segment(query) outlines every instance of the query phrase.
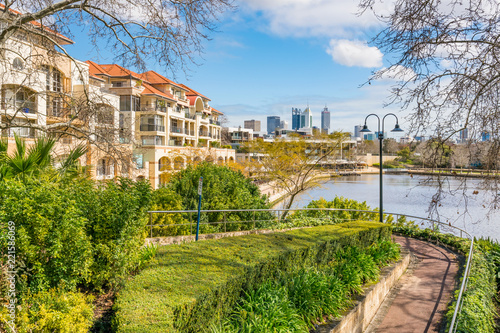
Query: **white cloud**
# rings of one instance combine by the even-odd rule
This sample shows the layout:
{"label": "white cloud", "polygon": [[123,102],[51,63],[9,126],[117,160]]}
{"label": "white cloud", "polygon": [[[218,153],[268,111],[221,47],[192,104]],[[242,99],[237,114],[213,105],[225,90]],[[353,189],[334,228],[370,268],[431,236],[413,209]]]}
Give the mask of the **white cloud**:
{"label": "white cloud", "polygon": [[342,65],[352,67],[354,66],[371,68],[382,66],[383,53],[376,47],[367,46],[366,42],[356,40],[352,41],[343,39],[341,40],[331,40],[329,48],[327,49],[327,53],[331,55],[334,61]]}
{"label": "white cloud", "polygon": [[396,65],[389,68],[384,68],[379,71],[379,75],[378,80],[381,81],[410,81],[416,77],[416,73],[410,68],[405,67],[400,65]]}
{"label": "white cloud", "polygon": [[[360,31],[367,29],[381,26],[381,22],[369,11],[359,17],[358,1],[334,0],[252,0],[241,1],[240,0],[239,5],[242,9],[256,13],[267,21],[266,25],[268,30],[275,34],[283,36],[319,36],[351,38],[360,34]],[[376,5],[380,12],[388,12],[390,9],[391,0],[382,4],[377,1]]]}

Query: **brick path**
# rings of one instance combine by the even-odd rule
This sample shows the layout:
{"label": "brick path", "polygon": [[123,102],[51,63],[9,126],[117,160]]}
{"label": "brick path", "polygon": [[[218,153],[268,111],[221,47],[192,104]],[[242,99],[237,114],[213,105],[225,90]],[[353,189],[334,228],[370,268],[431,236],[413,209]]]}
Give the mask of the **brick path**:
{"label": "brick path", "polygon": [[433,244],[406,237],[394,236],[396,241],[406,248],[410,250],[415,257],[406,274],[402,276],[400,280],[387,297],[366,332],[394,333],[427,332],[440,332],[440,324],[456,285],[456,276],[458,269],[458,261],[455,255],[446,249]]}

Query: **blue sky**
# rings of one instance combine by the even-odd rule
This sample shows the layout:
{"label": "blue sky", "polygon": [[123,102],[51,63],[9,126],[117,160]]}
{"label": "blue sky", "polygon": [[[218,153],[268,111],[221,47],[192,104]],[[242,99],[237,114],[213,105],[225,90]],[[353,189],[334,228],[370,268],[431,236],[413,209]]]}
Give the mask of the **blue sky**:
{"label": "blue sky", "polygon": [[[313,113],[313,125],[320,126],[320,113],[326,104],[331,112],[331,126],[333,130],[353,131],[354,125],[361,124],[368,113],[384,114],[388,112],[399,112],[396,107],[384,108],[383,104],[387,99],[388,89],[394,82],[389,79],[369,85],[360,86],[366,82],[372,72],[387,66],[380,51],[366,44],[374,34],[383,27],[370,13],[357,17],[357,1],[334,0],[248,0],[237,2],[237,11],[227,13],[220,19],[219,32],[212,35],[212,40],[206,42],[203,58],[198,58],[199,66],[192,65],[188,76],[179,70],[174,76],[151,63],[151,68],[206,95],[212,100],[211,105],[227,115],[230,126],[243,125],[243,120],[252,119],[261,120],[263,130],[266,125],[267,116],[279,116],[291,124],[291,107],[304,109],[309,105]],[[81,60],[91,59],[101,63],[113,62],[113,53],[103,48],[98,55],[87,43],[84,31],[74,35],[75,45],[66,48],[72,55]],[[368,126],[374,129],[377,125],[372,119]],[[389,120],[387,127],[393,126],[393,121]],[[387,9],[378,8],[381,12]],[[404,129],[404,119],[401,123]]]}

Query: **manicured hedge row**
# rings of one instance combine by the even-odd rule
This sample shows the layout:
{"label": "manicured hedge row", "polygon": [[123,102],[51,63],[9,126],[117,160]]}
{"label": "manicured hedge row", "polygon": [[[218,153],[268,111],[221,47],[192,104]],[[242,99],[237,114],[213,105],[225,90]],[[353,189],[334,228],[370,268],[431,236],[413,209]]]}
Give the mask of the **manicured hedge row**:
{"label": "manicured hedge row", "polygon": [[379,240],[390,240],[390,226],[373,222],[350,222],[341,224],[302,229],[281,233],[261,235],[252,235],[163,247],[152,264],[126,284],[125,288],[117,295],[115,325],[117,332],[202,332],[208,329],[210,325],[229,313],[243,290],[252,290],[268,280],[277,279],[280,272],[290,272],[297,268],[319,263],[325,263],[332,259],[334,254],[339,247],[350,245],[365,247]]}

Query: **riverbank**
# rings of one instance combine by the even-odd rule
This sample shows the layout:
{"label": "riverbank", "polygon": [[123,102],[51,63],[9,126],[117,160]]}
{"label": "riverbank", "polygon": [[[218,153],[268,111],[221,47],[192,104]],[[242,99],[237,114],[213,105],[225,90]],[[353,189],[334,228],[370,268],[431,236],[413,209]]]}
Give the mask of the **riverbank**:
{"label": "riverbank", "polygon": [[413,175],[439,176],[465,177],[466,178],[500,178],[500,173],[487,172],[478,170],[471,171],[473,170],[448,169],[440,169],[436,170],[428,169],[408,169],[408,174]]}
{"label": "riverbank", "polygon": [[[271,182],[272,183],[265,183],[258,185],[260,190],[261,194],[268,196],[272,208],[278,208],[277,206],[288,196],[288,192],[285,189],[279,188]],[[348,176],[367,174],[379,174],[379,169],[374,167],[370,167],[360,170],[356,170],[352,173],[347,174],[345,175],[334,172],[328,173],[327,172],[317,175],[314,180],[323,180],[327,181],[333,178]],[[384,169],[384,174],[386,171]]]}

